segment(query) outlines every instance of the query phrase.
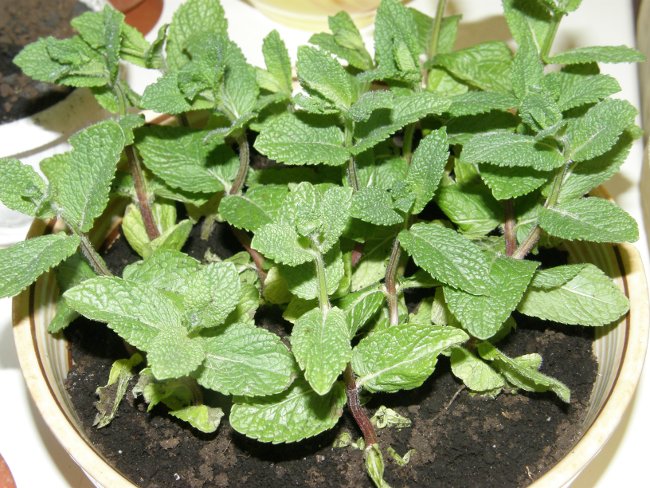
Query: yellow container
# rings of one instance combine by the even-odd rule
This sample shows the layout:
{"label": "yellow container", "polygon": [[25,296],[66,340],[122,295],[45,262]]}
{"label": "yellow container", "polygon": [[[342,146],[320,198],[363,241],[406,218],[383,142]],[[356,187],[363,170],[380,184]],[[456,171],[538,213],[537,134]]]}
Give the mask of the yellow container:
{"label": "yellow container", "polygon": [[321,31],[327,29],[327,17],[335,14],[342,10],[346,10],[351,15],[357,26],[362,27],[371,23],[380,0],[258,0],[249,0],[249,2],[270,18],[290,27],[311,31]]}

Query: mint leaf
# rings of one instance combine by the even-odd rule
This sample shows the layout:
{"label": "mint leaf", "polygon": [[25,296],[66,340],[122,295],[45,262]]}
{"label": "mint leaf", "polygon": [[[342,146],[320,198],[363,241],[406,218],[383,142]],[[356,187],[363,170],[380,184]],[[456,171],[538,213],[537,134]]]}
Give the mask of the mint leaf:
{"label": "mint leaf", "polygon": [[298,373],[292,355],[277,335],[255,326],[241,323],[234,323],[213,336],[204,338],[203,341],[206,357],[201,367],[193,375],[203,387],[228,395],[259,396],[270,395],[282,392],[292,383]]}
{"label": "mint leaf", "polygon": [[[264,77],[266,83],[261,87],[275,93],[281,93],[290,98],[293,90],[291,61],[286,47],[277,30],[273,30],[264,38],[262,50],[267,70],[268,76]],[[258,82],[260,81],[258,75]]]}
{"label": "mint leaf", "polygon": [[344,146],[344,139],[343,132],[337,127],[311,117],[294,115],[289,113],[285,113],[275,119],[273,124],[265,125],[256,140],[254,145],[257,150],[271,159],[287,164],[294,165],[323,164],[333,166],[340,166],[349,160],[349,152]]}
{"label": "mint leaf", "polygon": [[565,265],[547,269],[541,269],[537,270],[531,282],[531,288],[550,289],[561,287],[570,281],[583,271],[586,265],[584,264],[579,264],[575,265]]}
{"label": "mint leaf", "polygon": [[492,264],[490,271],[490,283],[484,295],[478,296],[448,287],[444,287],[444,296],[451,311],[469,333],[473,336],[480,339],[487,339],[495,335],[517,306],[528,286],[539,263],[531,261],[519,260],[503,257],[499,257]]}
{"label": "mint leaf", "polygon": [[477,88],[488,91],[501,92],[506,93],[511,91],[511,75],[512,53],[506,44],[502,42],[492,41],[483,43],[461,50],[436,56],[435,61],[436,65],[443,67],[457,78],[466,82]]}
{"label": "mint leaf", "polygon": [[209,407],[205,405],[192,405],[176,410],[169,411],[169,414],[179,419],[189,423],[191,426],[204,433],[212,433],[216,431],[219,426],[224,413],[222,409],[217,407]]}
{"label": "mint leaf", "polygon": [[413,259],[415,263],[436,279],[455,288],[475,294],[481,294],[486,291],[489,280],[489,267],[480,249],[471,241],[454,231],[432,223],[419,223],[414,225],[408,230],[400,232],[399,237],[400,244]]}
{"label": "mint leaf", "polygon": [[188,293],[190,280],[199,270],[201,266],[197,260],[182,252],[163,249],[158,249],[145,260],[136,262],[126,267],[123,272],[123,279],[138,282],[181,295]]}
{"label": "mint leaf", "polygon": [[594,158],[604,153],[613,147],[625,129],[633,125],[638,110],[627,101],[614,99],[606,99],[589,109],[583,117],[569,121],[566,132],[570,157],[574,161],[582,161]]}
{"label": "mint leaf", "polygon": [[417,388],[432,374],[437,362],[437,356],[444,351],[467,340],[468,336],[461,330],[456,328],[414,324],[405,324],[372,333],[360,341],[353,351],[352,360],[353,369],[358,376],[357,385],[371,392],[392,392]]}
{"label": "mint leaf", "polygon": [[475,135],[464,145],[462,155],[463,160],[472,163],[490,163],[498,166],[515,167],[528,167],[540,171],[548,171],[563,165],[564,159],[556,148],[531,136],[500,131],[496,131]]}
{"label": "mint leaf", "polygon": [[105,6],[101,12],[87,12],[75,18],[71,21],[71,25],[78,31],[82,39],[92,47],[103,52],[107,68],[110,74],[110,78],[111,82],[115,81],[118,73],[121,44],[122,29],[124,25],[124,14],[109,6]]}
{"label": "mint leaf", "polygon": [[159,332],[165,329],[175,332],[180,336],[185,329],[182,323],[183,315],[177,303],[161,291],[151,286],[114,277],[99,277],[86,280],[65,292],[64,297],[67,303],[75,310],[88,318],[106,323],[121,337],[133,346],[144,351],[149,350]]}
{"label": "mint leaf", "polygon": [[98,387],[95,392],[98,396],[98,400],[95,404],[98,411],[93,422],[93,426],[100,428],[107,426],[115,417],[120,404],[126,393],[128,388],[129,382],[134,375],[132,369],[143,361],[143,357],[138,353],[134,353],[129,359],[122,359],[114,361],[111,367],[108,380],[106,385]]}
{"label": "mint leaf", "polygon": [[532,42],[538,52],[541,52],[545,42],[553,25],[553,17],[552,12],[538,1],[528,2],[523,2],[519,0],[503,0],[504,14],[510,30],[515,41],[520,45],[526,42]]}
{"label": "mint leaf", "polygon": [[572,49],[552,56],[547,61],[552,64],[570,64],[601,63],[635,63],[645,61],[645,56],[638,50],[625,46],[592,46]]}
{"label": "mint leaf", "polygon": [[145,166],[170,186],[191,192],[214,193],[229,188],[236,175],[239,164],[237,155],[228,146],[202,142],[208,131],[200,131],[182,127],[170,127],[152,126],[142,129],[139,133],[136,145]]}
{"label": "mint leaf", "polygon": [[456,347],[452,349],[450,358],[452,373],[464,383],[471,391],[478,392],[489,392],[500,389],[505,386],[505,382],[502,376],[493,369],[491,367],[468,350],[461,347]]}
{"label": "mint leaf", "polygon": [[55,156],[42,162],[42,169],[50,181],[50,189],[57,213],[70,225],[82,232],[88,232],[92,227],[95,219],[101,215],[107,205],[110,188],[125,142],[125,133],[115,121],[104,121],[89,127],[71,137],[70,142],[73,151]]}
{"label": "mint leaf", "polygon": [[214,327],[222,324],[238,304],[241,296],[241,285],[238,273],[233,263],[223,262],[216,262],[206,266],[193,276],[187,287],[183,302],[188,327],[192,330]]}
{"label": "mint leaf", "polygon": [[36,280],[40,275],[70,256],[75,253],[80,243],[80,239],[75,236],[68,236],[64,234],[55,234],[36,237],[18,243],[0,250],[0,297],[10,297],[16,295]]}
{"label": "mint leaf", "polygon": [[194,35],[205,32],[211,32],[225,34],[227,30],[227,23],[223,9],[219,1],[189,0],[180,5],[175,12],[168,30],[166,49],[166,59],[168,67],[171,71],[176,71],[191,60],[187,50],[190,40]]}
{"label": "mint leaf", "polygon": [[[544,374],[538,371],[535,365],[530,364],[526,356],[522,356],[515,358],[511,358],[507,356],[486,341],[478,345],[478,351],[482,358],[493,362],[495,368],[504,374],[507,380],[516,387],[527,391],[538,392],[551,391],[557,395],[563,402],[570,403],[570,391],[568,387],[559,381]],[[540,359],[538,355],[534,355]]]}
{"label": "mint leaf", "polygon": [[141,103],[142,108],[152,110],[159,113],[178,114],[186,112],[192,109],[192,105],[188,102],[179,86],[178,72],[171,72],[163,75],[155,82],[147,86],[144,91],[142,96]]}
{"label": "mint leaf", "polygon": [[375,20],[375,59],[378,67],[376,76],[380,78],[407,79],[414,81],[419,79],[419,73],[410,73],[404,69],[404,60],[401,64],[395,51],[401,50],[410,66],[417,66],[419,72],[419,62],[420,48],[417,35],[417,26],[414,18],[406,7],[396,0],[385,0],[380,3]]}
{"label": "mint leaf", "polygon": [[[139,254],[144,257],[149,255],[152,250],[151,244],[146,231],[142,215],[138,207],[134,204],[129,204],[126,208],[122,222],[122,230],[127,240],[133,249]],[[161,233],[165,233],[176,224],[176,207],[172,204],[160,202],[155,202],[151,207],[154,223]]]}
{"label": "mint leaf", "polygon": [[292,225],[281,223],[271,223],[263,226],[258,229],[252,241],[251,246],[269,258],[279,263],[291,266],[295,266],[314,260],[314,254],[309,248],[309,242],[306,238],[299,236]]}
{"label": "mint leaf", "polygon": [[226,50],[224,79],[220,94],[220,109],[233,121],[243,117],[254,112],[259,92],[254,69],[247,62],[240,48],[233,42],[228,42]]}
{"label": "mint leaf", "polygon": [[147,257],[157,250],[162,249],[174,250],[179,251],[185,244],[191,232],[193,225],[192,221],[189,219],[185,219],[162,232],[159,237],[145,244],[143,251],[143,257]]}
{"label": "mint leaf", "polygon": [[371,57],[366,49],[365,44],[358,29],[349,14],[344,11],[340,11],[336,15],[328,17],[328,23],[332,34],[320,33],[313,35],[309,40],[309,42],[320,47],[325,50],[346,61],[352,66],[360,70],[369,70],[374,65]]}
{"label": "mint leaf", "polygon": [[176,378],[186,376],[198,368],[203,361],[205,353],[199,341],[188,338],[185,328],[165,327],[160,330],[147,347],[147,360],[155,377],[160,380]]}
{"label": "mint leaf", "polygon": [[353,77],[333,58],[328,54],[320,50],[305,46],[298,48],[297,73],[299,81],[306,89],[315,91],[334,104],[339,110],[343,111],[350,107],[357,97],[358,88]]}
{"label": "mint leaf", "polygon": [[0,158],[0,170],[3,176],[0,180],[0,201],[9,208],[27,215],[43,218],[51,215],[51,211],[49,207],[46,184],[43,180],[32,167],[22,163],[18,159],[12,158]]}
{"label": "mint leaf", "polygon": [[320,204],[319,212],[322,225],[322,230],[319,243],[321,252],[326,254],[338,241],[348,224],[352,199],[352,188],[334,187],[327,190],[323,195]]}
{"label": "mint leaf", "polygon": [[[315,266],[313,262],[308,262],[297,266],[280,266],[280,274],[284,279],[289,290],[294,295],[306,300],[311,300],[319,297],[320,284],[315,273]],[[325,266],[326,286],[328,295],[334,294],[338,288],[341,281],[344,275],[344,264],[338,244],[323,256]]]}
{"label": "mint leaf", "polygon": [[607,200],[595,197],[588,197],[564,202],[541,210],[539,216],[539,224],[549,235],[571,240],[582,240],[592,242],[633,242],[639,239],[638,227],[635,220],[626,212],[614,203]]}
{"label": "mint leaf", "polygon": [[442,177],[449,155],[449,145],[445,128],[430,132],[424,139],[422,139],[414,153],[405,182],[410,186],[415,196],[415,201],[412,211],[413,215],[421,212],[433,197]]}
{"label": "mint leaf", "polygon": [[487,113],[491,111],[506,111],[517,106],[517,101],[512,95],[504,93],[484,91],[471,91],[453,96],[451,105],[449,109],[450,116],[457,117]]}
{"label": "mint leaf", "polygon": [[392,199],[390,193],[379,188],[371,188],[362,188],[353,194],[352,203],[350,210],[350,215],[363,221],[377,225],[388,226],[394,225],[400,223],[404,220],[403,216],[394,210],[394,204]]}
{"label": "mint leaf", "polygon": [[[78,251],[60,264],[55,270],[57,282],[61,293],[87,279],[95,277],[96,273],[82,256],[81,252]],[[48,332],[52,334],[56,334],[64,329],[78,317],[78,313],[69,307],[61,295],[57,298],[56,307],[56,314],[48,326]]]}
{"label": "mint leaf", "polygon": [[525,167],[509,167],[495,166],[483,163],[480,167],[480,174],[481,178],[490,189],[494,197],[498,200],[505,200],[522,196],[530,193],[544,185],[550,179],[550,174],[547,172],[538,171],[534,169]]}
{"label": "mint leaf", "polygon": [[304,370],[305,378],[317,394],[324,395],[328,393],[350,360],[352,352],[346,315],[342,310],[335,307],[325,311],[318,308],[304,314],[295,322],[291,337],[291,344],[293,353],[300,367]]}
{"label": "mint leaf", "polygon": [[512,77],[512,88],[515,95],[520,101],[524,100],[529,93],[539,93],[543,87],[544,70],[543,65],[536,48],[532,43],[527,40],[520,43],[517,51],[513,59],[511,77]]}
{"label": "mint leaf", "polygon": [[219,207],[219,213],[228,222],[235,227],[249,231],[255,231],[264,225],[279,220],[281,213],[281,209],[288,192],[286,187],[277,185],[261,185],[249,189],[244,195],[227,195],[221,201]]}
{"label": "mint leaf", "polygon": [[388,260],[395,237],[395,231],[384,234],[380,234],[368,238],[363,247],[363,253],[360,260],[353,271],[351,287],[352,291],[358,291],[381,280],[384,276],[386,271],[386,264]]}
{"label": "mint leaf", "polygon": [[557,97],[557,104],[560,110],[565,111],[585,105],[597,102],[618,92],[622,89],[616,79],[608,75],[598,74],[589,75],[585,74],[566,72],[556,72],[545,75],[544,82],[544,86]]}
{"label": "mint leaf", "polygon": [[363,93],[348,110],[348,117],[357,122],[360,122],[368,120],[374,111],[380,109],[391,109],[393,106],[395,97],[394,93],[388,90],[374,90]]}
{"label": "mint leaf", "polygon": [[236,398],[230,414],[230,423],[234,430],[247,436],[263,442],[279,443],[294,442],[317,435],[335,426],[342,414],[346,399],[345,388],[342,382],[335,383],[331,390],[324,395],[319,395],[313,391],[307,382],[303,380],[296,380],[290,389],[282,393],[271,396],[256,398]]}
{"label": "mint leaf", "polygon": [[374,316],[384,303],[385,298],[381,289],[376,285],[351,293],[344,296],[336,303],[337,307],[344,311],[347,315],[346,322],[349,326],[349,338],[352,339],[361,328]]}
{"label": "mint leaf", "polygon": [[558,287],[548,289],[531,287],[527,292],[517,308],[523,314],[561,323],[591,326],[599,326],[606,325],[620,318],[629,308],[628,300],[610,278],[595,266],[586,263],[578,274],[569,281]]}

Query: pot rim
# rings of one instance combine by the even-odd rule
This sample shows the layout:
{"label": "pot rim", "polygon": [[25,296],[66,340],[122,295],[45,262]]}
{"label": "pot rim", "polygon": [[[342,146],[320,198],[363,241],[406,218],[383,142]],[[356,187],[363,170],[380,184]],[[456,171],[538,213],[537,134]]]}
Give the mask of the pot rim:
{"label": "pot rim", "polygon": [[[541,477],[532,484],[532,488],[555,488],[566,486],[577,477],[601,450],[609,438],[613,435],[634,395],[642,370],[648,344],[648,335],[650,324],[650,309],[647,283],[642,261],[638,252],[632,244],[623,243],[613,245],[618,267],[622,272],[623,285],[631,305],[624,324],[619,325],[627,328],[624,351],[612,389],[598,414],[571,451]],[[136,488],[133,484],[109,464],[91,445],[75,422],[66,415],[44,373],[44,367],[39,356],[34,332],[36,326],[33,314],[35,284],[31,286],[13,299],[12,316],[14,337],[22,372],[31,395],[45,422],[66,451],[96,485],[114,488]],[[48,223],[36,220],[32,223],[26,238],[35,237],[48,231]],[[601,197],[607,193],[600,191]]]}

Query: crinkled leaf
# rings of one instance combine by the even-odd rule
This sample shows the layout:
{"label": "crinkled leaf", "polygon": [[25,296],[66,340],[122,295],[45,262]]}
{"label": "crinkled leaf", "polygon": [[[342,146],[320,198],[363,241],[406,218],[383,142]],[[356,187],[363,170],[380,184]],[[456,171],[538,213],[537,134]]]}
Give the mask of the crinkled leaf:
{"label": "crinkled leaf", "polygon": [[570,281],[583,271],[586,265],[584,264],[579,264],[575,265],[564,265],[546,269],[541,269],[537,270],[530,284],[532,288],[547,289],[551,289],[561,287]]}
{"label": "crinkled leaf", "polygon": [[347,112],[348,117],[357,122],[361,122],[367,120],[375,110],[382,109],[391,109],[393,106],[395,97],[394,93],[388,90],[372,90],[362,94],[354,103]]}
{"label": "crinkled leaf", "polygon": [[134,281],[182,295],[188,293],[190,280],[199,270],[201,265],[197,260],[182,252],[164,249],[160,249],[151,254],[147,259],[128,265],[123,272],[123,280]]}
{"label": "crinkled leaf", "polygon": [[314,254],[309,248],[309,243],[307,239],[298,235],[293,226],[283,223],[271,223],[263,226],[258,229],[252,241],[252,247],[274,261],[291,266],[295,266],[314,260]]}
{"label": "crinkled leaf", "polygon": [[449,111],[450,115],[456,117],[486,113],[493,111],[505,111],[513,108],[517,106],[517,101],[512,95],[505,93],[482,91],[471,91],[454,96]]}
{"label": "crinkled leaf", "polygon": [[[138,207],[134,204],[130,204],[126,208],[122,222],[122,232],[133,249],[141,256],[148,255],[151,251],[149,238],[144,223],[142,215]],[[155,225],[159,232],[164,233],[176,224],[176,208],[173,204],[161,202],[155,202],[151,207],[151,211]]]}
{"label": "crinkled leaf", "polygon": [[271,396],[255,398],[236,398],[230,414],[230,423],[234,430],[247,436],[263,442],[279,443],[294,442],[317,435],[335,426],[342,414],[346,399],[345,388],[342,382],[335,383],[331,390],[324,395],[318,395],[305,380],[296,380],[290,389],[282,393]]}
{"label": "crinkled leaf", "polygon": [[499,257],[492,264],[490,271],[490,283],[484,295],[478,296],[448,287],[444,287],[444,295],[449,308],[465,329],[473,336],[480,339],[487,339],[495,335],[517,306],[528,286],[539,263],[533,261],[519,260],[503,257]]}
{"label": "crinkled leaf", "polygon": [[160,380],[176,378],[186,376],[198,368],[204,359],[205,353],[199,341],[188,337],[184,328],[163,327],[151,341],[146,350],[148,363],[155,377]]}
{"label": "crinkled leaf", "polygon": [[286,187],[277,185],[260,185],[250,189],[243,195],[227,195],[221,201],[219,207],[219,213],[225,220],[235,227],[254,232],[262,226],[272,222],[278,220],[283,203],[288,192]]}
{"label": "crinkled leaf", "polygon": [[[58,286],[61,293],[78,284],[97,275],[88,263],[79,250],[56,267],[55,272]],[[68,306],[61,294],[57,299],[56,310],[55,316],[48,326],[48,332],[52,334],[58,333],[65,328],[78,317],[78,313]]]}
{"label": "crinkled leaf", "polygon": [[79,237],[62,234],[55,234],[41,236],[29,239],[0,250],[0,297],[10,297],[16,295],[32,283],[42,274],[76,252],[80,242]]}
{"label": "crinkled leaf", "polygon": [[205,405],[192,405],[176,410],[170,411],[169,414],[188,423],[196,429],[204,433],[214,433],[218,428],[224,415],[223,409],[216,407],[209,407]]}
{"label": "crinkled leaf", "polygon": [[635,63],[645,61],[646,57],[638,50],[622,45],[617,46],[593,46],[571,49],[550,57],[548,60],[550,64],[574,64],[597,63]]}
{"label": "crinkled leaf", "polygon": [[460,290],[475,294],[482,294],[487,290],[489,282],[489,266],[481,250],[468,239],[454,231],[433,223],[419,223],[414,225],[408,230],[400,232],[399,237],[400,244],[414,260],[416,264],[440,281]]}
{"label": "crinkled leaf", "polygon": [[194,376],[203,387],[228,395],[261,396],[276,394],[287,389],[297,375],[297,370],[293,357],[278,336],[264,329],[248,324],[234,323],[215,335],[203,339],[203,344],[206,354],[205,360]]}
{"label": "crinkled leaf", "polygon": [[312,117],[294,115],[289,113],[285,113],[274,120],[273,124],[264,126],[256,140],[255,147],[259,152],[276,161],[293,165],[301,165],[324,164],[332,166],[338,166],[344,164],[349,158],[349,152],[344,146],[343,132],[334,125],[329,125]]}
{"label": "crinkled leaf", "polygon": [[567,135],[570,158],[574,161],[583,161],[597,157],[608,151],[614,146],[624,130],[633,125],[637,112],[636,108],[625,100],[611,99],[606,99],[589,109],[584,116],[570,121],[567,127]]}
{"label": "crinkled leaf", "polygon": [[495,166],[488,164],[482,164],[480,167],[480,174],[481,178],[490,189],[494,197],[498,200],[505,200],[525,195],[539,188],[549,180],[551,174],[526,167],[509,167]]}
{"label": "crinkled leaf", "polygon": [[485,362],[477,357],[467,349],[461,347],[457,347],[452,349],[450,360],[452,373],[464,383],[471,391],[478,392],[488,392],[499,389],[505,386],[505,382],[502,376]]}
{"label": "crinkled leaf", "polygon": [[357,97],[357,89],[354,78],[333,58],[323,51],[307,46],[302,46],[298,49],[297,72],[298,78],[303,87],[317,92],[341,110],[349,108]]}
{"label": "crinkled leaf", "polygon": [[0,158],[0,171],[3,175],[0,179],[0,201],[9,208],[30,216],[43,218],[52,215],[49,205],[46,184],[31,166],[21,163],[18,159],[12,158]]}
{"label": "crinkled leaf", "polygon": [[193,225],[192,221],[189,219],[185,219],[162,232],[161,235],[152,241],[145,243],[143,250],[143,257],[145,258],[149,257],[152,253],[159,249],[163,249],[179,251],[185,244],[191,232]]}
{"label": "crinkled leaf", "polygon": [[403,324],[372,333],[360,341],[353,351],[352,360],[353,369],[358,376],[357,384],[372,392],[392,392],[417,388],[432,374],[439,354],[451,347],[465,342],[468,338],[467,334],[458,328],[415,324]]}
{"label": "crinkled leaf", "polygon": [[323,395],[328,393],[351,358],[352,350],[350,343],[349,328],[346,313],[335,307],[325,311],[318,308],[304,314],[295,322],[291,336],[292,351],[307,380],[316,393]]}
{"label": "crinkled leaf", "polygon": [[292,70],[291,61],[286,47],[277,30],[273,30],[264,38],[262,50],[266,66],[267,72],[270,76],[272,83],[262,87],[270,91],[282,93],[290,96],[293,90],[292,81]]}
{"label": "crinkled leaf", "polygon": [[527,41],[532,42],[538,52],[542,51],[545,42],[553,24],[553,16],[551,11],[543,6],[540,1],[503,0],[504,14],[510,30],[517,44],[522,44]]}
{"label": "crinkled leaf", "polygon": [[179,86],[178,73],[172,72],[163,75],[155,82],[147,86],[144,91],[142,96],[141,103],[142,108],[152,110],[159,113],[176,114],[180,114],[188,111],[192,109],[192,105],[188,102]]}
{"label": "crinkled leaf", "polygon": [[109,192],[116,168],[126,141],[123,129],[115,121],[104,121],[89,127],[71,137],[70,141],[72,151],[50,158],[42,162],[42,169],[50,181],[50,189],[57,212],[67,223],[82,232],[88,232],[92,227],[95,219],[101,215],[108,203]]}
{"label": "crinkled leaf", "polygon": [[449,155],[449,145],[445,129],[439,129],[428,134],[425,138],[421,140],[413,155],[405,182],[411,187],[415,197],[415,201],[412,211],[413,215],[421,212],[433,197],[442,177]]}
{"label": "crinkled leaf", "polygon": [[498,166],[515,167],[528,167],[540,171],[548,171],[563,165],[564,159],[558,150],[554,146],[538,140],[531,136],[511,133],[503,131],[497,131],[475,135],[464,145],[462,155],[463,160],[473,163],[490,163]]}
{"label": "crinkled leaf", "polygon": [[371,423],[378,429],[393,428],[401,429],[410,427],[412,425],[412,421],[408,418],[403,416],[396,411],[383,405],[381,405],[376,411],[370,419]]}
{"label": "crinkled leaf", "polygon": [[255,110],[259,90],[256,79],[255,70],[247,62],[240,48],[233,42],[228,42],[226,52],[225,61],[225,70],[223,83],[220,94],[220,108],[225,111],[231,121],[236,120],[249,114]]}
{"label": "crinkled leaf", "polygon": [[377,282],[384,277],[386,270],[386,264],[388,260],[395,237],[395,233],[385,233],[387,234],[373,236],[366,241],[363,246],[363,252],[360,260],[353,270],[351,287],[354,292],[362,289]]}
{"label": "crinkled leaf", "polygon": [[377,225],[388,226],[394,225],[402,222],[405,218],[394,210],[394,204],[389,192],[379,188],[366,187],[361,189],[353,194],[352,203],[350,210],[351,216],[360,220]]}
{"label": "crinkled leaf", "polygon": [[349,336],[351,340],[361,328],[374,316],[384,303],[385,298],[383,293],[379,287],[375,285],[346,295],[336,302],[337,307],[344,311],[347,315],[347,323],[349,326]]}
{"label": "crinkled leaf", "polygon": [[638,227],[635,220],[624,210],[614,203],[604,199],[595,197],[589,197],[567,201],[551,207],[541,209],[539,216],[539,224],[549,235],[571,240],[582,240],[592,242],[633,242],[639,239]]}
{"label": "crinkled leaf", "polygon": [[622,90],[616,79],[608,75],[600,74],[589,75],[562,71],[560,72],[550,73],[544,77],[544,84],[550,92],[556,95],[558,108],[563,111],[589,104],[597,102]]}
{"label": "crinkled leaf", "polygon": [[517,308],[523,314],[561,323],[594,326],[606,325],[618,319],[629,310],[629,305],[626,297],[607,275],[593,265],[587,264],[571,280],[555,288],[529,288]]}
{"label": "crinkled leaf", "polygon": [[[280,266],[280,274],[284,279],[288,288],[292,294],[306,300],[318,298],[320,286],[318,278],[316,275],[315,265],[312,261],[296,266]],[[326,254],[323,257],[325,268],[326,285],[328,295],[332,295],[337,290],[344,275],[344,264],[339,246],[335,246]]]}
{"label": "crinkled leaf", "polygon": [[419,66],[420,45],[419,45],[415,20],[408,9],[398,0],[385,0],[380,3],[375,20],[375,58],[378,69],[377,78],[388,78],[401,79],[407,74],[402,71],[396,58],[396,47],[401,45],[405,56],[409,58],[410,64]]}

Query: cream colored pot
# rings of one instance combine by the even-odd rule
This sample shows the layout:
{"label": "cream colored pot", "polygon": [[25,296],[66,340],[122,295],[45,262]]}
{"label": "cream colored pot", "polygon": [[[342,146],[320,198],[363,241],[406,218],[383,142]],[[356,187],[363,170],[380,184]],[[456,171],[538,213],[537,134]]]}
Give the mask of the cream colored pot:
{"label": "cream colored pot", "polygon": [[[613,246],[609,245],[571,244],[568,248],[572,262],[592,262],[613,278],[629,298],[631,305],[630,311],[620,323],[598,329],[594,350],[599,362],[599,370],[583,429],[584,434],[569,454],[534,484],[534,488],[556,488],[568,485],[592,460],[615,430],[632,398],[640,376],[648,341],[649,313],[648,291],[642,263],[636,248],[628,244]],[[19,358],[25,379],[35,403],[46,422],[63,447],[96,484],[108,488],[134,487],[131,483],[108,464],[89,442],[64,388],[65,379],[72,362],[66,340],[47,334],[47,326],[54,316],[57,293],[56,282],[53,274],[47,274],[13,300],[14,335]],[[52,232],[54,226],[35,221],[29,232],[28,238]]]}

